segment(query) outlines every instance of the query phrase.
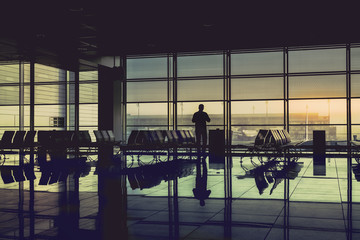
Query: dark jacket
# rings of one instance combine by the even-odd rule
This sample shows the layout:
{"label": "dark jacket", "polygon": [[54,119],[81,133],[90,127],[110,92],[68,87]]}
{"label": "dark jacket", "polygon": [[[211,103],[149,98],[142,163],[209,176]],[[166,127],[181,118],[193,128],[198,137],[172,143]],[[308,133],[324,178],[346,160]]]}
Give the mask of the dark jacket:
{"label": "dark jacket", "polygon": [[210,119],[207,113],[202,111],[197,111],[199,112],[195,112],[191,121],[195,123],[195,127],[196,129],[201,128],[206,128],[206,122],[210,122]]}

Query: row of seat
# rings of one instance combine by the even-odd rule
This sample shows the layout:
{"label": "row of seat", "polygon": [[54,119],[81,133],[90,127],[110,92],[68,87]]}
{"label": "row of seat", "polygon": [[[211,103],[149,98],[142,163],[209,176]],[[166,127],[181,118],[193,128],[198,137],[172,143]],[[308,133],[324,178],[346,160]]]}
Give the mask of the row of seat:
{"label": "row of seat", "polygon": [[175,161],[161,162],[155,164],[145,165],[139,167],[127,169],[127,173],[130,186],[133,190],[136,189],[141,189],[139,190],[150,188],[159,185],[163,180],[166,181],[173,180],[177,178],[185,177],[193,174],[195,167],[195,163],[180,159]]}
{"label": "row of seat", "polygon": [[33,168],[28,164],[24,164],[23,166],[1,166],[0,168],[1,176],[5,184],[16,182],[19,182],[27,180],[33,180],[37,178],[34,174]]}
{"label": "row of seat", "polygon": [[129,136],[127,145],[131,146],[134,145],[155,145],[174,144],[178,145],[189,144],[195,144],[195,138],[193,134],[190,130],[133,130]]}
{"label": "row of seat", "polygon": [[[88,131],[47,131],[43,131],[5,131],[0,141],[0,149],[25,148],[36,146],[58,146],[56,147],[65,146],[89,146],[92,142],[91,137]],[[94,130],[94,134],[96,139],[96,142],[100,144],[110,143],[115,144],[115,138],[114,134],[112,130]],[[37,143],[33,142],[37,133]]]}
{"label": "row of seat", "polygon": [[286,145],[290,143],[291,143],[291,138],[288,132],[284,129],[260,129],[255,139],[255,147],[269,148],[270,147],[278,147]]}
{"label": "row of seat", "polygon": [[41,173],[41,177],[39,181],[39,185],[46,185],[55,183],[60,182],[65,182],[70,174],[75,178],[83,177],[88,176],[91,170],[91,166],[90,163],[86,162],[87,158],[85,157],[81,157],[83,158],[66,159],[66,161],[62,161],[61,164],[53,162],[48,162],[45,164],[41,165],[40,169]]}
{"label": "row of seat", "polygon": [[[91,169],[91,165],[86,162],[86,158],[74,160],[68,158],[68,161],[62,162],[61,166],[57,166],[51,162],[41,166],[41,177],[39,181],[39,185],[45,185],[60,182],[66,181],[69,175],[73,174],[74,178],[84,177],[88,175]],[[20,182],[28,180],[35,180],[36,178],[33,168],[31,168],[29,164],[25,164],[22,166],[1,166],[0,169],[2,179],[5,184],[16,182]]]}
{"label": "row of seat", "polygon": [[34,138],[36,134],[36,131],[16,131],[16,134],[15,131],[4,131],[4,132],[0,141],[0,149],[16,147],[28,147],[33,145],[34,143]]}

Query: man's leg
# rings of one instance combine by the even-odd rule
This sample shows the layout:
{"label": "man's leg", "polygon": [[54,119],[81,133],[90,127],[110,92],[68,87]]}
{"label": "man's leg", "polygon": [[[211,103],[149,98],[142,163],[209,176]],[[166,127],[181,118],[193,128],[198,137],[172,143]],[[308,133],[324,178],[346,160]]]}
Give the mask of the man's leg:
{"label": "man's leg", "polygon": [[201,144],[201,131],[197,130],[195,131],[196,137],[196,143],[199,147]]}
{"label": "man's leg", "polygon": [[207,142],[207,133],[206,129],[201,132],[202,142],[202,150],[204,153],[206,148]]}
{"label": "man's leg", "polygon": [[203,145],[206,146],[207,144],[207,133],[206,129],[205,130],[204,129],[202,133]]}

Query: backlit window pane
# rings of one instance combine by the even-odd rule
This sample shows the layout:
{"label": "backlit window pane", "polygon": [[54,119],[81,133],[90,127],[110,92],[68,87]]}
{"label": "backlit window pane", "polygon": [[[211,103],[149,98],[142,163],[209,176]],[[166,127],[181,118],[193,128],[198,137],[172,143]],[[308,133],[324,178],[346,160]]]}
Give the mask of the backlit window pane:
{"label": "backlit window pane", "polygon": [[283,73],[283,52],[263,52],[259,53],[251,53],[231,54],[231,75],[256,74],[268,74]]}
{"label": "backlit window pane", "polygon": [[79,107],[79,121],[82,127],[83,126],[97,126],[98,124],[98,105],[96,104],[80,104]]}
{"label": "backlit window pane", "polygon": [[232,79],[231,84],[231,97],[233,100],[240,99],[276,99],[283,98],[284,93],[283,92],[283,83],[284,81],[282,77],[277,77],[273,78],[246,78]]}
{"label": "backlit window pane", "polygon": [[216,79],[214,80],[179,80],[177,84],[178,90],[178,101],[187,100],[195,101],[202,100],[219,100],[223,99],[223,79]]}
{"label": "backlit window pane", "polygon": [[19,65],[17,64],[13,64],[15,65],[0,65],[0,83],[19,83]]}
{"label": "backlit window pane", "polygon": [[80,103],[97,103],[98,101],[98,83],[90,83],[88,84],[79,84],[79,99]]}
{"label": "backlit window pane", "polygon": [[223,74],[223,55],[205,55],[201,56],[179,56],[177,60],[178,66],[178,77],[203,76],[217,76]]}
{"label": "backlit window pane", "polygon": [[139,78],[160,78],[167,77],[167,58],[145,58],[141,59],[127,59],[127,77],[128,79]]}
{"label": "backlit window pane", "polygon": [[127,104],[127,124],[130,125],[167,125],[167,103],[135,103],[131,104]]}
{"label": "backlit window pane", "polygon": [[128,82],[127,85],[127,101],[130,102],[154,101],[166,101],[167,99],[167,81],[149,81],[147,82]]}
{"label": "backlit window pane", "polygon": [[346,75],[325,75],[323,76],[309,76],[289,77],[289,94],[290,98],[316,98],[339,97],[346,97]]}
{"label": "backlit window pane", "polygon": [[360,97],[360,74],[352,74],[351,77],[351,96],[354,97]]}
{"label": "backlit window pane", "polygon": [[65,103],[66,90],[66,86],[64,85],[53,84],[49,85],[35,85],[35,104],[58,104]]}
{"label": "backlit window pane", "polygon": [[0,86],[0,105],[17,104],[19,104],[19,86]]}
{"label": "backlit window pane", "polygon": [[19,124],[19,106],[0,106],[0,117],[1,115],[0,122],[0,126],[18,126]]}
{"label": "backlit window pane", "polygon": [[231,120],[233,125],[245,125],[262,124],[266,125],[267,124],[284,124],[284,101],[240,101],[238,102],[231,102]]}
{"label": "backlit window pane", "polygon": [[288,55],[289,57],[289,72],[293,73],[298,72],[313,72],[336,71],[346,71],[346,51],[344,47],[339,49],[330,49],[312,50],[290,51]]}
{"label": "backlit window pane", "polygon": [[293,124],[346,124],[346,99],[322,99],[320,100],[294,100],[290,101],[289,105],[290,113],[290,123]]}
{"label": "backlit window pane", "polygon": [[52,117],[66,117],[66,106],[64,105],[39,105],[35,106],[35,126],[51,126],[51,121],[50,121]]}

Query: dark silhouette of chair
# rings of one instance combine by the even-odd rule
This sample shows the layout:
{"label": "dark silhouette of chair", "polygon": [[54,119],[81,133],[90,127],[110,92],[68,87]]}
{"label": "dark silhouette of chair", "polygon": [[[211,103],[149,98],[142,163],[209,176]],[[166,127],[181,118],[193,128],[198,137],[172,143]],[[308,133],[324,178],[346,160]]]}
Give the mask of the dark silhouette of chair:
{"label": "dark silhouette of chair", "polygon": [[98,143],[103,143],[104,141],[104,140],[103,136],[99,130],[95,130],[93,131],[96,139],[97,144]]}
{"label": "dark silhouette of chair", "polygon": [[89,145],[91,142],[91,137],[88,131],[84,130],[82,131],[75,131],[72,136],[71,143],[72,141],[72,145],[77,146],[89,146]]}
{"label": "dark silhouette of chair", "polygon": [[128,145],[132,145],[136,144],[136,139],[139,133],[139,131],[137,130],[132,130],[132,131],[129,136],[128,139],[127,145],[128,143]]}
{"label": "dark silhouette of chair", "polygon": [[10,167],[6,166],[2,166],[1,168],[0,166],[1,176],[5,184],[7,184],[15,182],[14,178],[12,174],[12,169]]}
{"label": "dark silhouette of chair", "polygon": [[15,134],[14,139],[13,137],[13,141],[12,143],[13,147],[23,147],[24,145],[24,139],[26,132],[27,131],[17,131]]}
{"label": "dark silhouette of chair", "polygon": [[105,143],[106,141],[106,143],[110,142],[110,138],[108,134],[107,130],[101,130],[100,132],[104,140]]}
{"label": "dark silhouette of chair", "polygon": [[40,130],[37,135],[38,135],[37,142],[42,146],[46,146],[51,144],[51,138],[50,131],[46,131]]}
{"label": "dark silhouette of chair", "polygon": [[60,175],[60,171],[57,169],[55,169],[53,168],[50,174],[50,180],[49,178],[48,184],[50,184],[57,183],[59,180]]}
{"label": "dark silhouette of chair", "polygon": [[34,173],[34,168],[30,166],[32,165],[28,164],[24,164],[23,167],[24,172],[27,180],[35,180],[36,178],[35,174]]}
{"label": "dark silhouette of chair", "polygon": [[115,142],[115,136],[113,131],[112,130],[108,130],[106,131],[108,136],[109,136],[109,141],[111,142]]}
{"label": "dark silhouette of chair", "polygon": [[27,132],[24,139],[24,147],[30,147],[34,146],[34,139],[37,132],[35,131],[27,131]]}
{"label": "dark silhouette of chair", "polygon": [[15,131],[4,131],[3,135],[0,142],[0,148],[4,149],[5,148],[9,148],[11,147],[13,136],[14,138]]}
{"label": "dark silhouette of chair", "polygon": [[47,185],[49,181],[51,176],[51,172],[50,169],[45,169],[43,168],[41,172],[41,176],[39,181],[39,185]]}
{"label": "dark silhouette of chair", "polygon": [[26,181],[24,180],[26,180],[24,175],[23,168],[19,166],[14,167],[12,168],[13,174],[14,177],[16,182]]}

